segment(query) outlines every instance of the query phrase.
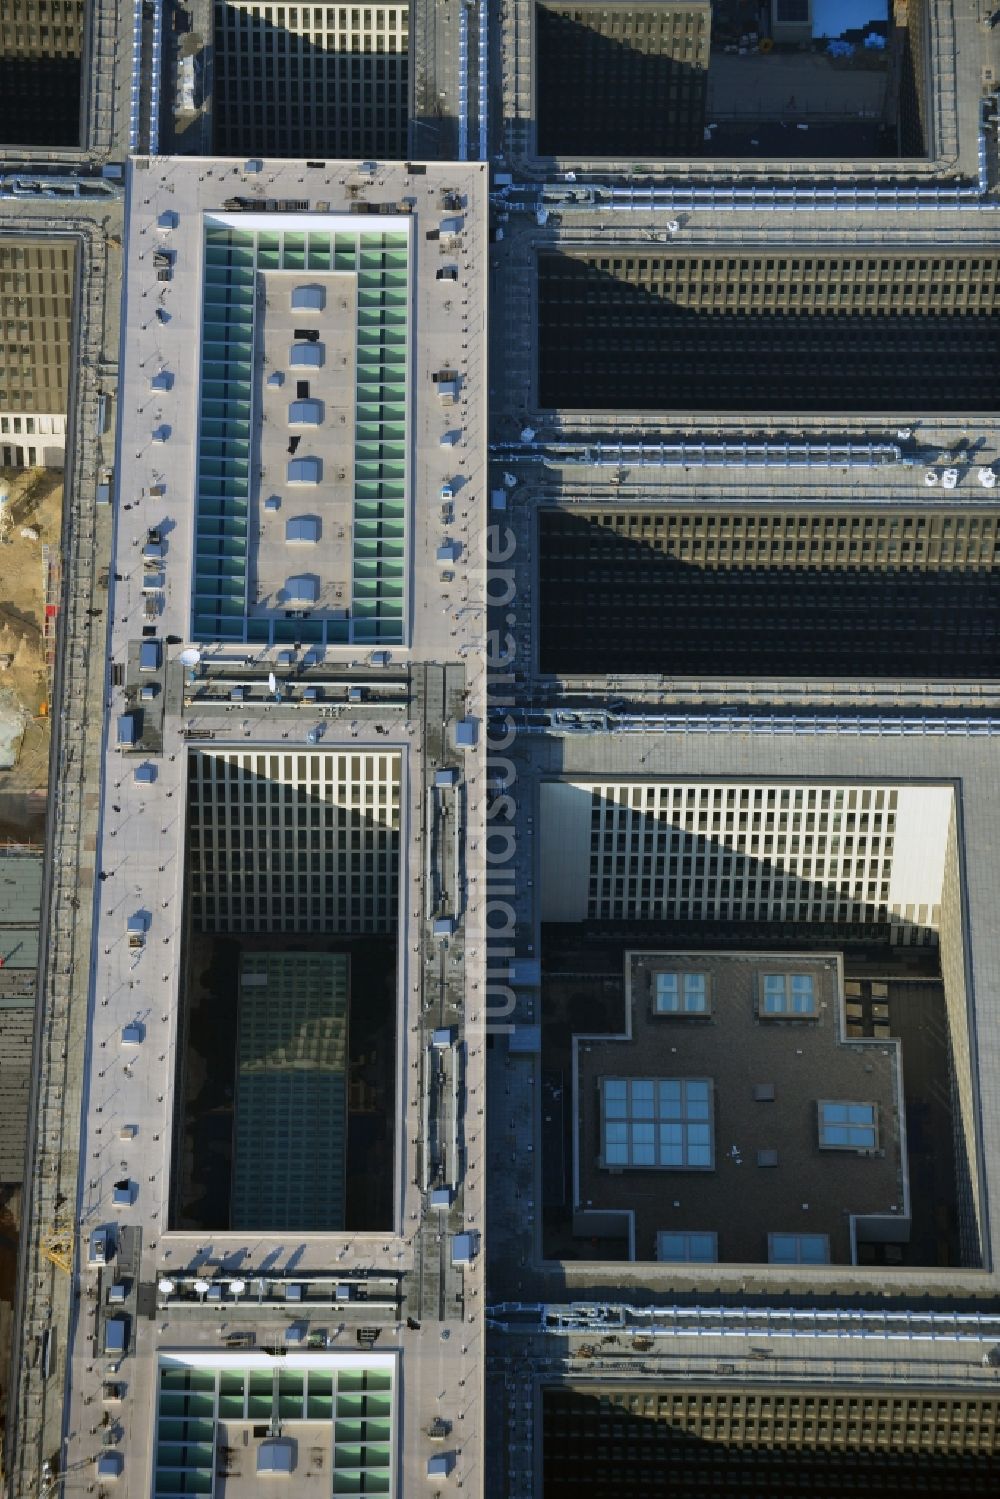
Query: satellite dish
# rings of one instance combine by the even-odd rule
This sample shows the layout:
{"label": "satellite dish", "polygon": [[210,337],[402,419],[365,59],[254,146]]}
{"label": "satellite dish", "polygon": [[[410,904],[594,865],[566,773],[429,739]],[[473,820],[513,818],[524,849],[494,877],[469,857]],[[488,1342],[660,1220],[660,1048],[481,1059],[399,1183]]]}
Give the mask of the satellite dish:
{"label": "satellite dish", "polygon": [[172,1294],[175,1289],[175,1282],[168,1278],[161,1278],[158,1283],[158,1289],[161,1294],[166,1296]]}
{"label": "satellite dish", "polygon": [[201,652],[195,648],[187,648],[180,653],[178,658],[182,665],[186,667],[195,667],[199,665],[201,660]]}
{"label": "satellite dish", "polygon": [[194,1282],[194,1290],[200,1295],[206,1295],[210,1289],[210,1283],[202,1279],[199,1279]]}
{"label": "satellite dish", "polygon": [[231,1282],[230,1289],[233,1296],[237,1297],[243,1294],[246,1289],[246,1282],[240,1279],[236,1279]]}
{"label": "satellite dish", "polygon": [[277,681],[274,672],[270,672],[268,676],[268,690],[273,693],[277,691]]}

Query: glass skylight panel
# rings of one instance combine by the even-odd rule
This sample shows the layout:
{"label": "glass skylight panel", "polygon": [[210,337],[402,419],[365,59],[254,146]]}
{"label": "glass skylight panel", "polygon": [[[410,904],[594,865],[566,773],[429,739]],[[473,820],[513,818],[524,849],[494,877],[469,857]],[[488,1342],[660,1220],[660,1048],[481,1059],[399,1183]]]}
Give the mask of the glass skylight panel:
{"label": "glass skylight panel", "polygon": [[707,1079],[608,1079],[602,1081],[602,1128],[603,1164],[607,1167],[643,1167],[711,1169],[714,1161],[711,1086]]}
{"label": "glass skylight panel", "polygon": [[820,1101],[819,1106],[819,1143],[822,1148],[857,1150],[874,1149],[877,1143],[877,1110],[875,1104],[828,1101]]}
{"label": "glass skylight panel", "polygon": [[657,1259],[662,1262],[671,1262],[682,1263],[686,1262],[713,1263],[718,1261],[717,1236],[715,1232],[685,1232],[663,1231],[657,1234]]}
{"label": "glass skylight panel", "polygon": [[655,1011],[660,1014],[704,1014],[707,1009],[707,976],[703,973],[658,972],[655,981]]}
{"label": "glass skylight panel", "polygon": [[827,1264],[830,1260],[828,1236],[819,1234],[788,1234],[777,1233],[768,1235],[768,1259],[771,1264]]}
{"label": "glass skylight panel", "polygon": [[814,980],[810,974],[764,974],[763,979],[762,1012],[765,1016],[810,1016],[815,1014],[815,999]]}

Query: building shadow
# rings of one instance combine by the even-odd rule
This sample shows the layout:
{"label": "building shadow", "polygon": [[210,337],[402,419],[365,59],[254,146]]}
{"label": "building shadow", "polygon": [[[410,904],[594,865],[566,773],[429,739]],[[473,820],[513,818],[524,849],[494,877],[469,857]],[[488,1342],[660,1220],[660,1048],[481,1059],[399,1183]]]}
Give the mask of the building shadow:
{"label": "building shadow", "polygon": [[81,141],[81,58],[77,57],[0,57],[0,144],[7,146],[79,148]]}
{"label": "building shadow", "polygon": [[914,1495],[995,1495],[1000,1485],[1000,1460],[993,1450],[993,1430],[1000,1408],[996,1395],[924,1389],[813,1386],[791,1388],[731,1380],[706,1387],[647,1381],[612,1385],[609,1381],[543,1387],[540,1398],[542,1464],[546,1499],[617,1499],[624,1493],[670,1495],[672,1499],[703,1499],[709,1492],[745,1499],[843,1499],[863,1493],[875,1499]]}
{"label": "building shadow", "polygon": [[[991,412],[1000,409],[1000,268],[992,254],[973,261],[976,279],[958,252],[946,257],[867,257],[863,277],[849,257],[760,250],[738,294],[729,274],[739,262],[633,246],[571,254],[545,253],[538,256],[538,390],[544,408],[737,412]],[[672,277],[673,292],[655,293],[647,283],[663,267]],[[894,297],[894,278],[905,275],[904,291]]]}
{"label": "building shadow", "polygon": [[[399,830],[386,830],[348,802],[332,803],[318,789],[285,783],[281,836],[272,836],[257,809],[268,805],[272,782],[246,769],[235,784],[240,796],[203,803],[199,814],[189,794],[185,855],[185,899],[171,1181],[171,1227],[183,1230],[230,1231],[234,1163],[241,959],[245,953],[319,953],[347,955],[351,961],[346,1070],[347,1117],[346,1172],[343,1231],[390,1231],[393,1225],[395,1166]],[[327,1120],[292,1117],[268,1121],[268,1128],[293,1130],[304,1160],[309,1160],[311,1136],[328,1130]],[[375,904],[375,868],[393,891],[385,917],[354,921],[350,913]],[[213,825],[226,821],[230,844],[223,858],[214,850]],[[322,1228],[320,1224],[261,1224],[239,1228],[241,1232]],[[189,785],[197,777],[199,755],[190,754]]]}
{"label": "building shadow", "polygon": [[[884,1036],[900,1042],[912,1228],[907,1242],[887,1255],[873,1245],[859,1261],[891,1283],[893,1270],[979,1268],[983,1262],[977,1114],[964,963],[956,820],[942,830],[941,873],[941,892],[917,895],[907,884],[908,861],[895,878],[893,860],[906,859],[906,832],[891,801],[864,811],[863,788],[839,809],[834,800],[812,821],[805,801],[799,817],[755,805],[756,780],[746,809],[718,812],[719,830],[670,817],[666,839],[656,806],[604,828],[601,848],[615,848],[613,867],[605,861],[595,889],[593,864],[575,886],[568,873],[553,910],[544,915],[541,933],[541,1138],[544,1227],[539,1299],[561,1300],[568,1261],[573,1262],[571,1300],[607,1296],[607,1289],[587,1288],[586,1261],[602,1266],[629,1254],[623,1240],[574,1236],[570,1176],[578,1121],[569,1100],[574,1036],[618,1035],[626,1028],[625,952],[841,953],[845,980],[845,1039]],[[561,860],[571,869],[581,856],[560,803]],[[589,830],[604,801],[593,784],[577,786]],[[798,859],[840,857],[850,862],[829,878]],[[662,1193],[669,1198],[682,1180],[685,1201],[698,1191],[696,1179],[665,1174]],[[868,840],[877,836],[883,849],[877,866],[867,864]],[[651,1284],[661,1292],[670,1285],[670,1266],[664,1264]],[[747,851],[749,843],[770,838],[779,853]],[[495,1286],[517,1278],[517,1270],[494,1268]],[[705,1265],[700,1283],[712,1293],[714,1267]],[[823,1289],[806,1283],[804,1296]]]}
{"label": "building shadow", "polygon": [[[358,38],[357,49],[332,45],[333,32],[323,33],[325,43],[275,24],[263,15],[217,4],[213,56],[213,130],[216,155],[248,154],[279,158],[402,160],[408,153],[409,88],[409,52],[404,33],[398,50],[363,50],[367,35],[360,30],[360,11],[336,12],[350,17]],[[372,16],[388,13],[367,11]]]}
{"label": "building shadow", "polygon": [[[540,671],[557,675],[642,673],[678,677],[902,678],[982,681],[1000,676],[1000,571],[988,545],[985,561],[972,548],[967,559],[928,561],[929,547],[907,565],[890,559],[888,539],[854,540],[846,519],[842,542],[825,540],[836,530],[824,531],[812,557],[809,528],[797,533],[795,564],[741,559],[767,548],[770,558],[783,549],[777,533],[743,531],[717,530],[696,562],[677,553],[694,549],[691,527],[668,528],[671,512],[663,512],[663,527],[646,538],[625,534],[609,513],[597,516],[565,508],[539,511]],[[898,560],[902,538],[926,537],[927,513],[914,514],[892,544]],[[581,600],[587,628],[579,629]]]}
{"label": "building shadow", "polygon": [[[701,154],[703,147],[708,50],[707,16],[702,32],[699,12],[666,11],[661,19],[648,10],[637,14],[612,6],[604,14],[593,6],[577,14],[594,17],[590,25],[564,9],[543,4],[535,5],[537,148],[540,157],[645,158]],[[600,24],[654,30],[659,25],[672,29],[658,52],[644,35],[621,41],[594,28]]]}

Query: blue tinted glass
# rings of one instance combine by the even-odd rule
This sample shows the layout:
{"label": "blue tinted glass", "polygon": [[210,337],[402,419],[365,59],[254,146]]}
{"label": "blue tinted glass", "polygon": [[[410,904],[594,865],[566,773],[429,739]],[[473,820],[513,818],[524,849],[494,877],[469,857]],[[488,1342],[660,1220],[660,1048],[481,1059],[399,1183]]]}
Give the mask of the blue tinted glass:
{"label": "blue tinted glass", "polygon": [[658,1256],[660,1260],[685,1260],[685,1238],[684,1234],[668,1233],[660,1233],[658,1241]]}

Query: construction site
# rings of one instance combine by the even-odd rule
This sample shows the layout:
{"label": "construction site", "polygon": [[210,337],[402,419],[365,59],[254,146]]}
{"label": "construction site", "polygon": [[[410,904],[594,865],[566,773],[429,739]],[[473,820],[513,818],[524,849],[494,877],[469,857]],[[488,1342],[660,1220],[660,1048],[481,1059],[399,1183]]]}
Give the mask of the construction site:
{"label": "construction site", "polygon": [[31,1078],[42,870],[50,748],[49,709],[58,617],[60,536],[63,486],[61,472],[36,468],[0,470],[0,1420],[4,1413],[11,1345]]}
{"label": "construction site", "polygon": [[4,831],[4,798],[44,790],[47,783],[49,747],[48,713],[58,616],[60,534],[62,506],[62,476],[59,471],[35,470],[0,470],[0,837]]}

